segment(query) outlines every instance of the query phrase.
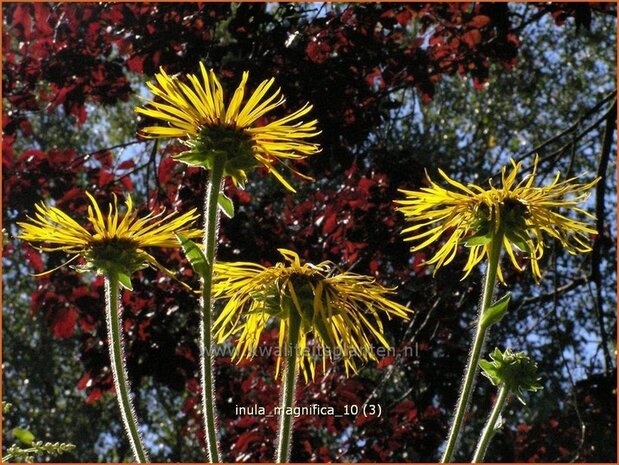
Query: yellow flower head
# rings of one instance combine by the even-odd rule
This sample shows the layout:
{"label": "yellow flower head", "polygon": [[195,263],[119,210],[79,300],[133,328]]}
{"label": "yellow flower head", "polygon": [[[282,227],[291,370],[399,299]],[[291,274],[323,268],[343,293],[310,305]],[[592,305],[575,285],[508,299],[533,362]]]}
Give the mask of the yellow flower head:
{"label": "yellow flower head", "polygon": [[[176,217],[172,215],[163,216],[163,211],[156,215],[151,213],[139,219],[134,211],[130,194],[127,198],[125,215],[120,216],[116,196],[109,206],[108,214],[104,216],[94,197],[86,191],[91,203],[88,208],[89,231],[58,208],[49,206],[42,203],[36,206],[35,218],[28,217],[29,222],[19,222],[22,231],[18,238],[31,242],[44,243],[38,249],[44,251],[63,251],[74,256],[66,264],[80,257],[85,258],[87,265],[81,269],[93,270],[99,273],[115,272],[128,277],[134,272],[149,265],[167,273],[172,274],[143,249],[147,247],[179,247],[179,242],[174,234],[181,233],[188,237],[199,237],[203,232],[189,227],[198,216],[195,209]],[[130,283],[121,276],[121,281],[126,287],[130,287]],[[39,275],[46,275],[55,270],[51,270]]]}
{"label": "yellow flower head", "polygon": [[[400,190],[407,198],[396,202],[407,220],[417,222],[401,232],[409,236],[404,240],[416,242],[411,251],[415,252],[447,236],[436,253],[427,263],[436,265],[436,269],[451,262],[462,244],[469,247],[469,258],[464,268],[465,278],[481,260],[488,256],[491,241],[495,238],[500,238],[514,266],[521,271],[522,267],[516,258],[515,249],[526,254],[536,281],[542,279],[538,261],[543,257],[544,244],[543,239],[544,234],[557,239],[570,254],[585,253],[591,251],[588,235],[597,233],[590,224],[559,213],[559,209],[593,219],[592,215],[577,206],[586,200],[598,179],[588,183],[576,183],[574,177],[560,182],[560,172],[549,185],[541,187],[534,186],[538,162],[536,157],[532,172],[516,184],[516,179],[523,163],[511,160],[511,173],[503,166],[501,178],[503,186],[495,187],[490,179],[487,190],[473,184],[464,185],[450,178],[440,169],[440,174],[453,189],[449,190],[440,186],[428,178],[430,185],[417,191]],[[503,280],[500,268],[499,279]]]}
{"label": "yellow flower head", "polygon": [[[231,176],[235,183],[242,185],[247,180],[247,171],[261,165],[267,168],[285,187],[294,192],[293,188],[274,167],[274,163],[289,159],[298,160],[320,152],[319,145],[305,141],[317,135],[316,120],[305,123],[299,120],[311,111],[312,106],[308,104],[288,116],[263,125],[257,123],[271,111],[284,103],[285,99],[280,93],[280,89],[269,92],[275,79],[264,80],[244,103],[245,88],[249,73],[244,71],[242,79],[226,108],[222,86],[212,70],[207,71],[201,62],[201,78],[190,73],[186,77],[189,83],[185,83],[176,77],[167,75],[163,69],[155,76],[157,83],[146,83],[158,100],[149,100],[144,107],[137,107],[136,112],[168,123],[163,125],[145,127],[140,133],[145,138],[179,138],[191,149],[175,157],[189,165],[211,168],[214,157],[225,157],[225,174]],[[285,165],[296,174],[308,179],[293,168]]]}
{"label": "yellow flower head", "polygon": [[379,316],[379,310],[390,316],[408,319],[409,309],[388,299],[393,290],[382,286],[369,277],[347,272],[339,273],[333,263],[325,262],[315,265],[307,263],[302,265],[297,253],[284,249],[279,249],[285,260],[269,268],[253,263],[215,263],[213,294],[215,298],[226,299],[227,303],[214,325],[218,341],[222,342],[233,334],[239,337],[233,358],[252,358],[258,347],[261,334],[273,317],[279,319],[279,353],[276,376],[279,370],[290,326],[290,315],[295,311],[302,321],[298,346],[298,356],[306,381],[315,377],[316,353],[310,353],[310,348],[317,349],[316,344],[308,344],[309,333],[322,351],[323,368],[326,360],[324,355],[339,356],[343,359],[347,376],[350,370],[357,371],[356,357],[363,361],[376,360],[370,340],[371,336],[385,347],[389,346],[383,334],[383,326]]}

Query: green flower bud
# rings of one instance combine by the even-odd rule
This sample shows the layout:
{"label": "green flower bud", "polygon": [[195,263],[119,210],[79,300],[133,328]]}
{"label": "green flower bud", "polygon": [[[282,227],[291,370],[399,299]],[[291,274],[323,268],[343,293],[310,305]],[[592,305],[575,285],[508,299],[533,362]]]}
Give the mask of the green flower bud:
{"label": "green flower bud", "polygon": [[543,388],[539,383],[540,377],[537,376],[537,364],[523,352],[519,352],[515,353],[509,348],[502,352],[497,347],[490,355],[492,361],[482,360],[478,363],[482,369],[482,374],[488,378],[495,386],[499,386],[504,385],[511,393],[515,395],[522,404],[526,404],[523,395],[525,391],[530,391],[534,392]]}

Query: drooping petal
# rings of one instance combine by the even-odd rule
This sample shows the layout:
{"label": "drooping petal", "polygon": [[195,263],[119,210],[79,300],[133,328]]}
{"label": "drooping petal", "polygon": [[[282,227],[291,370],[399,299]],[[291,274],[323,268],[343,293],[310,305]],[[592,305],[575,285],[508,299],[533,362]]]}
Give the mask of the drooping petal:
{"label": "drooping petal", "polygon": [[[214,325],[219,342],[230,336],[238,337],[234,357],[238,360],[253,357],[261,334],[270,319],[279,319],[278,347],[280,356],[276,363],[276,375],[280,370],[281,361],[287,342],[289,312],[297,312],[303,321],[298,347],[300,367],[306,381],[315,378],[316,356],[306,347],[310,332],[313,341],[319,345],[323,353],[323,367],[327,355],[333,356],[335,351],[342,356],[346,373],[357,371],[357,361],[367,362],[376,358],[372,350],[371,338],[377,340],[381,345],[388,347],[379,313],[392,317],[407,319],[411,312],[408,308],[389,299],[394,289],[383,287],[373,278],[348,272],[339,272],[332,262],[323,262],[318,264],[302,263],[297,253],[286,249],[278,249],[285,261],[267,269],[257,264],[216,262],[213,289],[213,298],[228,300]],[[281,311],[274,313],[267,300],[274,298],[272,292],[278,292]],[[261,291],[268,288],[271,293]]]}
{"label": "drooping petal", "polygon": [[107,214],[103,215],[101,208],[91,193],[85,192],[90,202],[87,209],[88,230],[58,208],[44,205],[36,205],[36,218],[28,218],[29,221],[19,222],[18,226],[22,229],[18,237],[31,243],[41,250],[48,251],[63,251],[74,256],[65,265],[80,257],[84,258],[90,265],[117,262],[118,269],[128,268],[124,271],[132,272],[144,262],[169,275],[173,274],[142,249],[149,247],[178,247],[179,243],[176,234],[182,234],[190,238],[196,238],[202,235],[202,231],[191,228],[191,224],[199,217],[195,209],[181,215],[172,214],[164,217],[162,212],[156,215],[152,212],[140,218],[134,210],[131,195],[127,196],[125,212],[121,214],[116,196],[108,206]]}
{"label": "drooping petal", "polygon": [[[294,188],[280,173],[275,164],[283,164],[295,174],[305,179],[312,179],[301,174],[293,167],[285,164],[285,160],[300,160],[320,152],[320,145],[307,141],[319,134],[316,120],[305,122],[301,121],[313,108],[309,103],[279,119],[269,118],[271,112],[285,102],[280,89],[273,91],[274,78],[265,80],[246,98],[246,90],[249,74],[244,72],[240,83],[226,106],[223,89],[213,70],[207,70],[204,64],[200,63],[201,78],[190,73],[183,79],[169,75],[162,69],[155,76],[155,82],[146,84],[158,100],[146,100],[144,106],[135,108],[138,113],[162,123],[143,127],[139,132],[144,138],[179,138],[193,147],[203,134],[207,137],[213,137],[208,128],[227,128],[247,138],[257,163],[265,167],[287,189],[294,193]],[[242,185],[246,180],[246,171],[238,168],[224,174],[231,176],[236,185]]]}
{"label": "drooping petal", "polygon": [[[516,256],[525,247],[517,247],[522,240],[526,241],[532,273],[536,281],[541,278],[538,262],[544,252],[543,232],[548,236],[559,240],[569,254],[584,253],[592,250],[588,244],[588,235],[596,232],[591,223],[572,217],[579,215],[591,221],[595,217],[579,207],[588,197],[598,179],[585,183],[579,183],[575,177],[561,182],[559,172],[548,186],[534,187],[539,159],[536,155],[531,172],[522,177],[520,183],[516,181],[524,163],[510,160],[511,170],[504,166],[501,171],[501,186],[497,188],[490,179],[486,188],[472,184],[465,185],[452,179],[440,169],[439,174],[455,190],[451,191],[438,185],[427,176],[430,186],[421,188],[417,191],[400,189],[405,198],[396,202],[398,209],[411,224],[402,231],[406,241],[412,241],[411,251],[415,252],[437,243],[438,249],[426,263],[435,265],[437,269],[451,262],[465,240],[470,250],[464,269],[465,278],[479,262],[486,258],[488,249],[484,242],[484,235],[500,236],[512,231],[511,238],[503,237],[503,244],[513,266],[520,271],[522,267]],[[477,234],[477,242],[467,240]],[[447,241],[439,245],[445,236]],[[499,279],[503,279],[499,268]]]}

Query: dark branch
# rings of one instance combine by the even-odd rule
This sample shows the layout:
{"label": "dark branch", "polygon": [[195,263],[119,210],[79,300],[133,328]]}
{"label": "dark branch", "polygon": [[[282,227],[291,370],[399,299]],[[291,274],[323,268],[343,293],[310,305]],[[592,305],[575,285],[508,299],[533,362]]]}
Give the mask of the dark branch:
{"label": "dark branch", "polygon": [[596,286],[596,297],[595,301],[597,321],[600,327],[600,332],[605,362],[605,368],[607,372],[612,369],[613,365],[612,360],[608,346],[609,337],[604,324],[604,314],[602,290],[602,282],[600,270],[602,246],[606,240],[605,233],[605,206],[606,184],[606,175],[608,167],[616,123],[617,103],[616,98],[614,103],[606,118],[606,125],[597,175],[600,179],[596,187],[596,222],[597,236],[594,241],[591,256],[591,272],[592,280]]}
{"label": "dark branch", "polygon": [[581,276],[562,286],[555,289],[551,292],[532,297],[526,298],[521,302],[520,307],[528,306],[528,305],[548,302],[554,300],[555,295],[559,295],[565,293],[574,289],[590,281],[591,277],[589,276]]}
{"label": "dark branch", "polygon": [[[616,90],[610,93],[594,106],[577,119],[575,123],[565,130],[557,134],[531,150],[518,157],[515,161],[519,162],[541,151],[548,146],[581,127],[583,121],[584,121],[597,112],[606,104],[616,97]],[[571,140],[567,145],[563,147],[544,158],[555,156],[563,151],[567,147],[583,137],[589,131],[606,119],[607,114],[606,114],[586,129],[578,136]]]}

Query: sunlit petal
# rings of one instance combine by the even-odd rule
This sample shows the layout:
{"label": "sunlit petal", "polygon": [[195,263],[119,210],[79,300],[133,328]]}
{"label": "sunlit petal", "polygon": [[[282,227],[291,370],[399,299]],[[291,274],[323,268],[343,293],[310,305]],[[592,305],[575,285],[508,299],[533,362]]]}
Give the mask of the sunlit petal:
{"label": "sunlit petal", "polygon": [[[246,90],[249,74],[244,71],[241,81],[226,106],[222,85],[213,72],[200,63],[201,78],[189,73],[184,80],[170,76],[162,69],[155,76],[155,82],[146,83],[157,99],[147,100],[143,107],[136,107],[137,112],[161,123],[143,127],[139,132],[143,138],[179,138],[191,147],[208,138],[210,144],[213,139],[213,128],[231,130],[238,137],[245,137],[251,148],[249,159],[255,158],[256,163],[263,166],[287,189],[294,192],[294,188],[280,173],[275,164],[284,164],[295,174],[305,179],[312,179],[300,174],[296,169],[285,164],[286,160],[300,160],[320,152],[320,145],[306,141],[319,135],[316,119],[305,123],[301,120],[312,110],[312,105],[308,104],[280,119],[271,118],[270,113],[285,102],[280,89],[273,90],[274,79],[264,80],[253,93],[246,96]],[[231,176],[236,185],[242,185],[246,180],[246,171],[237,164],[224,171],[225,175]]]}
{"label": "sunlit petal", "polygon": [[[332,262],[323,262],[315,265],[308,263],[303,264],[298,254],[286,249],[278,249],[285,260],[269,268],[245,262],[229,263],[216,262],[214,268],[213,297],[228,300],[214,325],[217,340],[221,342],[230,336],[238,337],[234,358],[238,360],[253,357],[260,337],[270,319],[279,319],[279,354],[283,355],[287,337],[289,312],[297,312],[303,322],[299,345],[299,362],[306,380],[313,379],[315,375],[316,355],[304,350],[309,333],[323,351],[322,358],[325,364],[325,351],[333,356],[333,348],[342,356],[346,373],[350,371],[356,372],[358,359],[364,362],[375,359],[370,338],[377,340],[379,344],[388,347],[382,323],[379,318],[379,311],[389,318],[394,317],[406,319],[411,312],[408,308],[391,300],[394,289],[382,286],[373,278],[348,272],[340,272]],[[280,373],[281,355],[276,363],[276,373]]]}
{"label": "sunlit petal", "polygon": [[[578,206],[587,200],[598,179],[585,183],[579,183],[575,177],[561,182],[559,172],[548,186],[536,187],[535,182],[539,160],[536,156],[531,172],[516,182],[523,163],[510,160],[511,172],[506,166],[501,169],[501,186],[497,188],[490,179],[487,189],[473,184],[465,185],[452,179],[440,169],[439,174],[454,190],[445,189],[427,177],[430,186],[415,190],[400,190],[405,199],[396,201],[398,209],[411,224],[402,231],[406,241],[412,242],[411,251],[416,252],[437,243],[438,249],[426,263],[435,265],[437,269],[451,262],[465,243],[470,250],[464,269],[466,277],[480,261],[488,257],[488,248],[483,238],[498,234],[502,236],[503,244],[510,262],[519,271],[523,267],[517,257],[517,253],[524,253],[524,259],[529,261],[534,278],[539,281],[541,277],[539,261],[543,254],[544,245],[542,231],[548,236],[557,239],[569,254],[584,253],[590,251],[587,234],[596,234],[593,224],[574,217],[578,215],[592,221],[595,217]],[[499,279],[503,276],[499,268]]]}

